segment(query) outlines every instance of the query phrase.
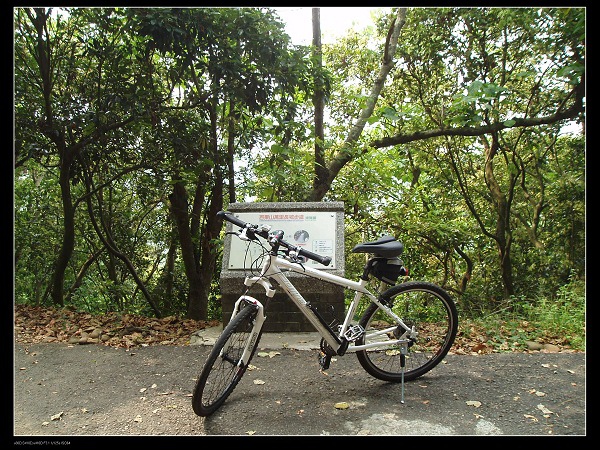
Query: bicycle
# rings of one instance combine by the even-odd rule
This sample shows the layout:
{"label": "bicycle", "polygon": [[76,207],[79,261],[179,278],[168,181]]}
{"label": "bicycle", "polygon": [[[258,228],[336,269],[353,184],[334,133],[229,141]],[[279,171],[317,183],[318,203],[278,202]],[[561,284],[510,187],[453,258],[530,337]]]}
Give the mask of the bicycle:
{"label": "bicycle", "polygon": [[[377,240],[356,245],[351,252],[371,254],[358,282],[304,265],[307,258],[326,266],[331,262],[330,256],[322,256],[284,241],[282,230],[270,234],[271,226],[249,224],[227,212],[221,210],[217,215],[241,229],[228,232],[249,243],[258,243],[264,250],[264,260],[258,275],[245,277],[246,290],[235,303],[230,320],[215,343],[197,379],[192,396],[193,411],[199,416],[209,416],[222,405],[235,388],[247,369],[260,341],[268,302],[276,293],[270,281],[275,281],[314,327],[321,337],[319,360],[321,372],[329,368],[332,357],[355,353],[360,364],[371,376],[387,382],[402,383],[400,403],[404,403],[404,382],[419,378],[439,364],[450,350],[456,337],[458,322],[457,308],[449,294],[436,284],[423,281],[406,281],[396,285],[397,279],[408,274],[400,257],[404,249],[404,245],[392,236],[385,236]],[[354,292],[354,298],[347,307],[342,324],[328,323],[319,311],[303,298],[285,274],[290,271],[341,286]],[[267,299],[265,305],[249,295],[250,288],[257,284],[264,288]],[[369,303],[358,321],[353,320],[363,297],[368,297]],[[378,296],[367,288],[371,276],[380,281]]]}

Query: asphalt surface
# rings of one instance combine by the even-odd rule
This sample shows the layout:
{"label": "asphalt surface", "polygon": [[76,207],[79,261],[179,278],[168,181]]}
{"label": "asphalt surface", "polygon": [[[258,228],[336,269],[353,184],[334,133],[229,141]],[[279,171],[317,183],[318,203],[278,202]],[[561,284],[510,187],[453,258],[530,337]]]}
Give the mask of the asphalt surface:
{"label": "asphalt surface", "polygon": [[192,339],[195,345],[142,347],[128,350],[95,345],[39,344],[26,346],[16,343],[14,354],[14,440],[22,445],[45,438],[97,436],[271,436],[398,436],[529,437],[556,436],[587,437],[586,418],[586,353],[511,353],[480,355],[448,355],[442,364],[419,379],[405,384],[405,403],[401,404],[401,385],[382,382],[364,372],[353,353],[334,358],[326,374],[319,372],[316,334],[265,333],[249,370],[223,406],[209,418],[196,417],[191,407],[191,395],[195,380],[219,330],[207,330]]}

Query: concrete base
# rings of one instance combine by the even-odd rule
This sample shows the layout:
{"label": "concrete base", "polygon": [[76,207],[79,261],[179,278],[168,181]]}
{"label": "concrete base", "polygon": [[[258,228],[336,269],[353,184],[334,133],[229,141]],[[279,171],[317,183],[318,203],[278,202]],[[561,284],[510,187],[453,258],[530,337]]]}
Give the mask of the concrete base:
{"label": "concrete base", "polygon": [[[267,332],[306,332],[315,331],[313,326],[304,315],[291,301],[284,292],[278,291],[272,299],[267,298],[262,287],[257,287],[250,290],[249,295],[261,302],[265,308],[266,319],[263,330]],[[327,324],[334,322],[341,324],[344,317],[345,306],[343,288],[305,277],[288,275],[292,282],[312,306],[316,308]],[[225,325],[229,322],[235,302],[244,290],[243,280],[239,278],[228,279],[227,288],[222,284],[222,320]]]}

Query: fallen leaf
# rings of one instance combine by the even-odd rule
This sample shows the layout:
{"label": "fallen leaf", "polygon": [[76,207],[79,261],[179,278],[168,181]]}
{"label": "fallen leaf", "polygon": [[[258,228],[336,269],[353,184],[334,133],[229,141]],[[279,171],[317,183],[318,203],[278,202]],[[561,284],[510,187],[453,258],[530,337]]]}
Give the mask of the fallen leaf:
{"label": "fallen leaf", "polygon": [[484,352],[487,348],[485,344],[481,343],[476,345],[472,348],[472,351],[479,353]]}
{"label": "fallen leaf", "polygon": [[141,388],[139,392],[142,393],[146,391],[148,389],[146,388]]}
{"label": "fallen leaf", "polygon": [[481,402],[477,401],[466,401],[466,404],[470,406],[479,407],[481,406]]}
{"label": "fallen leaf", "polygon": [[524,414],[524,417],[529,419],[533,421],[534,422],[538,422],[538,419],[534,416],[528,414]]}
{"label": "fallen leaf", "polygon": [[538,404],[537,407],[543,414],[553,414],[553,412],[548,409],[542,404]]}
{"label": "fallen leaf", "polygon": [[346,402],[339,402],[334,405],[334,407],[337,409],[347,409],[349,408],[349,404]]}
{"label": "fallen leaf", "polygon": [[61,420],[61,418],[64,413],[65,412],[60,412],[56,414],[51,416],[51,420]]}
{"label": "fallen leaf", "polygon": [[254,381],[253,379],[253,383],[256,385],[260,385],[265,384],[265,381],[259,379],[255,379]]}

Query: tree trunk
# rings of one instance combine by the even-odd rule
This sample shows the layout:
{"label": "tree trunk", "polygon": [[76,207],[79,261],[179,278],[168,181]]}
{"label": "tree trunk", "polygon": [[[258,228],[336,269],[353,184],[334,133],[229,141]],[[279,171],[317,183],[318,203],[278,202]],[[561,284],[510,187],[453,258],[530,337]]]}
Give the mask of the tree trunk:
{"label": "tree trunk", "polygon": [[238,118],[235,112],[235,103],[230,99],[229,106],[229,113],[227,131],[227,154],[228,176],[228,188],[229,202],[234,203],[236,202],[235,180],[235,168],[234,164],[236,127]]}
{"label": "tree trunk", "polygon": [[65,297],[65,303],[68,304],[70,303],[72,296],[76,291],[82,284],[85,276],[89,268],[98,258],[104,249],[101,249],[91,254],[82,266],[79,271],[75,281],[69,289]]}
{"label": "tree trunk", "polygon": [[466,291],[467,285],[471,278],[473,271],[474,265],[472,260],[460,247],[456,246],[455,250],[462,258],[466,262],[467,267],[465,271],[462,276],[461,281],[459,285],[459,292],[463,295]]}
{"label": "tree trunk", "polygon": [[[126,255],[119,251],[118,247],[112,237],[110,230],[106,224],[101,212],[99,214],[102,227],[99,226],[94,215],[91,199],[91,195],[86,195],[86,202],[91,223],[104,246],[112,256],[119,258],[126,266],[133,278],[137,286],[143,294],[153,310],[157,318],[162,318],[160,310],[153,300],[144,283],[139,276],[132,263]],[[89,177],[86,176],[86,183],[88,192],[92,192],[92,186]],[[99,208],[102,212],[102,204],[99,198]],[[119,282],[113,273],[114,281]],[[103,228],[104,234],[102,232]]]}
{"label": "tree trunk", "polygon": [[320,8],[312,8],[312,15],[313,37],[312,44],[313,58],[315,66],[313,75],[315,89],[313,94],[314,116],[315,133],[314,152],[314,169],[313,190],[318,190],[320,186],[328,184],[328,178],[329,172],[326,166],[324,147],[324,127],[323,123],[324,107],[324,95],[322,79],[322,49],[321,38],[320,15]]}
{"label": "tree trunk", "polygon": [[73,252],[75,239],[75,226],[74,222],[75,208],[72,202],[70,186],[70,171],[73,158],[63,142],[59,144],[60,164],[59,184],[61,191],[61,197],[63,208],[63,234],[60,251],[54,267],[51,295],[54,304],[63,307],[64,303],[63,293],[64,289],[64,280],[65,272]]}
{"label": "tree trunk", "polygon": [[507,298],[514,294],[512,267],[510,252],[512,241],[510,225],[510,206],[508,201],[494,175],[493,160],[498,151],[499,145],[494,137],[491,146],[485,138],[483,139],[486,158],[484,171],[486,183],[496,206],[496,228],[494,233],[498,251],[505,298]]}
{"label": "tree trunk", "polygon": [[178,232],[181,249],[182,258],[184,265],[187,280],[189,284],[188,301],[188,317],[192,319],[198,320],[202,319],[203,308],[201,306],[199,300],[201,291],[200,287],[202,282],[197,269],[189,217],[187,195],[185,188],[182,182],[178,181],[174,183],[172,194],[169,196],[171,204],[171,212],[175,220]]}
{"label": "tree trunk", "polygon": [[207,209],[207,213],[205,229],[201,241],[201,263],[200,272],[201,286],[199,316],[204,320],[208,319],[208,306],[211,287],[217,264],[217,254],[215,250],[214,240],[219,238],[222,226],[222,220],[217,217],[217,213],[223,209],[223,183],[221,171],[216,170],[214,176],[215,183],[212,193],[209,207]]}
{"label": "tree trunk", "polygon": [[[180,182],[175,183],[171,198],[172,212],[176,220],[184,264],[189,286],[187,313],[187,318],[197,320],[206,320],[208,316],[208,307],[209,295],[216,264],[216,255],[214,251],[212,242],[219,237],[222,222],[217,219],[216,213],[223,208],[223,175],[220,168],[221,160],[218,149],[217,131],[218,127],[215,98],[209,110],[211,121],[211,129],[210,144],[213,154],[215,165],[211,178],[209,173],[202,174],[197,182],[192,213],[191,228],[188,207],[187,196],[184,185]],[[210,198],[206,200],[206,187],[211,181],[214,182]],[[195,236],[199,241],[199,247],[194,246]],[[200,222],[200,217],[204,217],[204,223]]]}
{"label": "tree trunk", "polygon": [[64,303],[63,293],[65,272],[74,249],[75,235],[74,216],[76,211],[71,198],[70,181],[70,171],[76,152],[66,145],[64,130],[60,130],[56,125],[53,117],[52,100],[52,71],[50,42],[47,33],[47,22],[48,16],[43,8],[35,8],[35,15],[26,11],[37,32],[36,47],[36,60],[41,78],[41,87],[44,107],[43,116],[39,123],[41,132],[52,142],[56,145],[59,157],[59,181],[63,211],[63,235],[60,249],[57,259],[54,264],[54,269],[50,294],[54,304],[63,307]]}

